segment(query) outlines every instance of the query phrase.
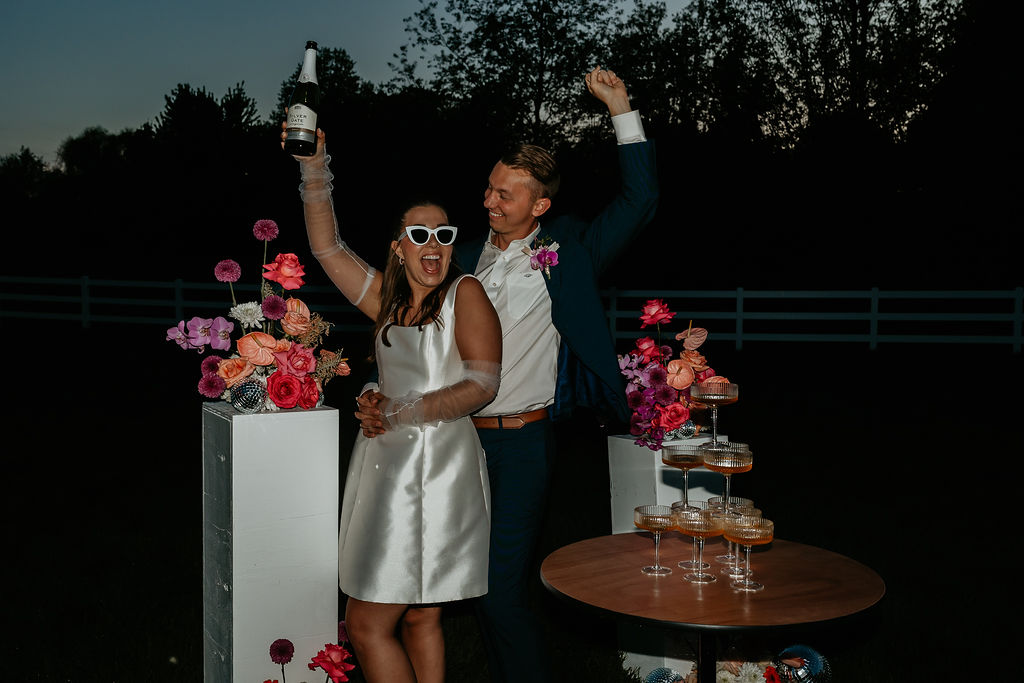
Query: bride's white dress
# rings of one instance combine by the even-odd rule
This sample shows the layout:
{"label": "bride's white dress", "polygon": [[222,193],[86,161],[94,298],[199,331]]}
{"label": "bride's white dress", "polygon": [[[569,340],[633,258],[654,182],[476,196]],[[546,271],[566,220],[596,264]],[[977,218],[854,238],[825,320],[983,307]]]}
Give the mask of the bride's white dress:
{"label": "bride's white dress", "polygon": [[[467,416],[423,428],[407,425],[369,439],[360,434],[355,443],[345,486],[340,524],[339,569],[341,590],[349,597],[371,602],[409,604],[447,602],[486,594],[490,505],[488,480],[484,454],[471,419]],[[444,326],[405,327],[393,326],[388,329],[389,348],[376,339],[380,392],[394,398],[415,391],[425,393],[459,381],[464,370],[454,337],[457,281],[450,286],[440,311]]]}

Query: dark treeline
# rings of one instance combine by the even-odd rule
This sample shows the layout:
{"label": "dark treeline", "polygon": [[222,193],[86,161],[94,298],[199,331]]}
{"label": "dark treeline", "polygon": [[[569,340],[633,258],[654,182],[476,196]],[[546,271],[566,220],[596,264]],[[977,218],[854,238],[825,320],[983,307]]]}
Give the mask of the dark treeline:
{"label": "dark treeline", "polygon": [[[603,2],[595,0],[530,0],[520,3],[451,0],[425,3],[406,23],[410,41],[396,53],[392,80],[375,85],[362,79],[344,48],[321,47],[318,71],[324,100],[319,121],[328,133],[338,213],[346,240],[373,263],[382,260],[388,221],[404,193],[426,191],[443,200],[466,237],[487,228],[480,204],[485,178],[501,149],[512,140],[534,140],[557,150],[565,177],[557,208],[587,215],[600,209],[617,182],[608,118],[582,88],[582,74],[596,63],[615,70],[626,81],[650,137],[658,142],[663,200],[655,223],[607,276],[608,284],[626,287],[845,288],[849,287],[996,288],[1022,284],[1010,265],[1009,197],[1014,175],[1002,171],[1019,138],[1001,101],[1010,91],[1009,42],[1001,39],[1000,4],[973,0],[697,0],[672,17],[661,2]],[[164,110],[138,129],[112,133],[97,125],[65,140],[52,167],[28,149],[0,158],[0,197],[15,251],[27,256],[8,263],[9,274],[212,281],[213,264],[232,257],[255,274],[262,251],[249,230],[260,217],[278,220],[283,234],[270,249],[307,255],[295,161],[281,152],[277,133],[298,70],[290,74],[282,73],[280,101],[263,119],[241,83],[221,96],[183,83],[166,96]],[[697,281],[686,271],[709,264],[726,266]],[[324,283],[312,267],[310,282]]]}

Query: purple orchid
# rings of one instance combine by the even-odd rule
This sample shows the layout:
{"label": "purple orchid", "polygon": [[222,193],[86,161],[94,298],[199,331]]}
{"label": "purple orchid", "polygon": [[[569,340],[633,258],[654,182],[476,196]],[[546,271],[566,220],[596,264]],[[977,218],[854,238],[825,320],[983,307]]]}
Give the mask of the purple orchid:
{"label": "purple orchid", "polygon": [[234,324],[222,317],[219,316],[214,319],[210,328],[210,344],[213,349],[222,350],[229,350],[231,346],[231,341],[230,336],[234,328]]}
{"label": "purple orchid", "polygon": [[176,327],[168,328],[167,333],[166,340],[175,341],[182,349],[189,349],[189,342],[185,327],[185,321],[180,321]]}
{"label": "purple orchid", "polygon": [[201,352],[204,347],[211,342],[210,334],[213,323],[213,319],[206,319],[195,316],[186,325],[188,329],[188,341],[192,348],[197,348]]}

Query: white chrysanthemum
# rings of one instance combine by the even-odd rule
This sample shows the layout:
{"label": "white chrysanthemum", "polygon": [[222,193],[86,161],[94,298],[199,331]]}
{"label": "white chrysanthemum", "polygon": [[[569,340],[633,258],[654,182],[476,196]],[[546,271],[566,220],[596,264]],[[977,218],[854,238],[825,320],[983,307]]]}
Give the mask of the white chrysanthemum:
{"label": "white chrysanthemum", "polygon": [[718,669],[716,672],[716,683],[733,683],[737,680],[735,676],[726,669]]}
{"label": "white chrysanthemum", "polygon": [[739,669],[736,679],[739,683],[762,683],[764,680],[763,670],[757,665],[751,662],[744,662]]}
{"label": "white chrysanthemum", "polygon": [[243,328],[254,328],[259,326],[264,322],[264,318],[260,304],[255,302],[247,302],[232,307],[229,311],[229,315],[240,323]]}

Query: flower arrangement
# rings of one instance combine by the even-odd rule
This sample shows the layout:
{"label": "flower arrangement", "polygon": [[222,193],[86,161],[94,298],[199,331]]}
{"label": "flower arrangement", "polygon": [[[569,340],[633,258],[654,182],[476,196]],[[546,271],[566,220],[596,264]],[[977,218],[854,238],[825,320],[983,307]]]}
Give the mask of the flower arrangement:
{"label": "flower arrangement", "polygon": [[[325,683],[328,679],[334,683],[340,683],[349,680],[347,672],[353,670],[356,666],[345,661],[352,656],[342,645],[327,643],[306,665],[311,672],[321,668],[326,674]],[[292,661],[295,649],[293,644],[290,640],[282,638],[274,641],[269,648],[270,657],[272,662],[281,666],[281,683],[286,683],[285,674],[285,665]],[[340,622],[339,627],[339,642],[346,642],[344,622]],[[280,683],[275,679],[267,679],[263,683]]]}
{"label": "flower arrangement", "polygon": [[350,374],[351,370],[341,354],[319,348],[332,325],[298,299],[284,294],[303,287],[304,267],[294,253],[279,253],[272,262],[267,263],[267,244],[280,234],[277,222],[265,219],[255,222],[253,234],[264,246],[260,300],[238,303],[233,286],[241,277],[241,267],[235,260],[221,260],[214,268],[214,278],[229,285],[232,303],[227,316],[237,322],[241,335],[233,342],[236,324],[221,316],[213,318],[194,317],[167,330],[167,340],[175,342],[183,349],[204,353],[207,346],[216,351],[230,352],[234,344],[235,352],[228,356],[211,355],[204,358],[200,365],[199,393],[206,398],[232,400],[232,390],[249,389],[248,395],[257,399],[246,408],[249,412],[299,407],[306,409],[315,407],[320,402],[325,384],[335,376]]}
{"label": "flower arrangement", "polygon": [[712,381],[728,382],[727,378],[718,376],[697,349],[707,340],[707,329],[691,326],[674,337],[683,342],[683,349],[677,358],[673,358],[674,352],[670,345],[660,343],[661,324],[670,322],[676,314],[660,299],[647,300],[641,311],[641,329],[654,325],[658,331],[658,341],[648,337],[639,338],[629,353],[618,356],[620,370],[628,381],[626,393],[627,402],[631,410],[630,433],[637,438],[634,443],[658,451],[666,439],[689,438],[700,432],[701,426],[692,419],[692,412],[705,409],[704,405],[690,398],[691,384]]}

